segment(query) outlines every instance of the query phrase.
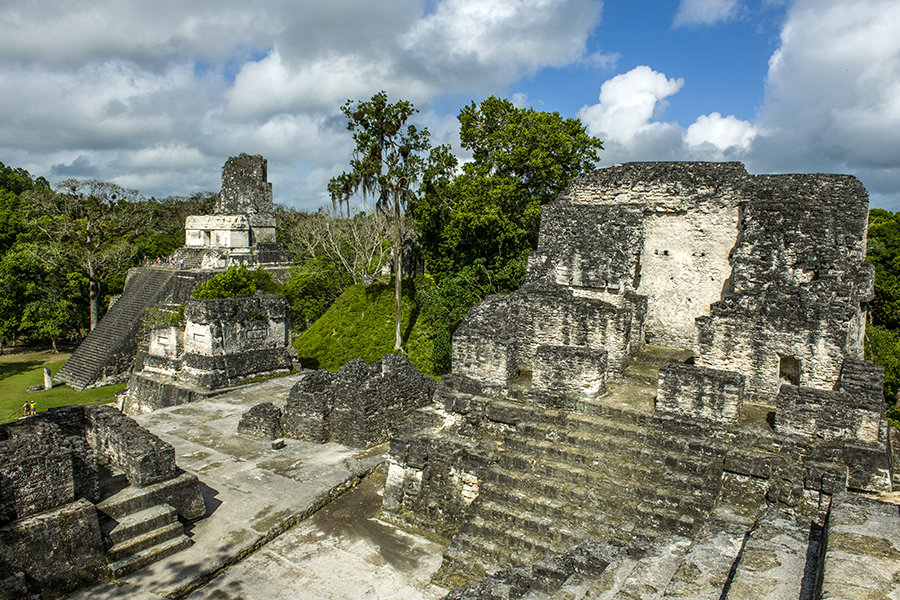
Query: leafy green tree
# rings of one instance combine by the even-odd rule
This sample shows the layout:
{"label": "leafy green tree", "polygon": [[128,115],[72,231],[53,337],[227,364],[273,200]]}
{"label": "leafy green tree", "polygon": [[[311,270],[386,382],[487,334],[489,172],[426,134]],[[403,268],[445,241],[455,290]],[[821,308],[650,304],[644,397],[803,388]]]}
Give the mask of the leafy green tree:
{"label": "leafy green tree", "polygon": [[395,350],[402,350],[401,325],[401,299],[402,269],[401,255],[403,240],[401,215],[405,206],[410,204],[415,195],[424,165],[421,154],[428,151],[430,146],[428,130],[419,128],[407,122],[417,111],[410,102],[403,100],[389,104],[386,92],[380,91],[367,101],[347,101],[341,110],[348,120],[348,130],[352,132],[356,148],[348,170],[329,181],[328,189],[336,206],[347,203],[353,194],[360,192],[365,196],[374,196],[378,210],[392,214],[394,221],[393,261],[395,272]]}
{"label": "leafy green tree", "polygon": [[204,299],[214,299],[229,298],[239,296],[252,296],[259,291],[268,294],[276,294],[281,293],[280,288],[268,272],[260,267],[252,271],[243,265],[234,266],[222,273],[215,275],[197,287],[193,293],[193,298]]}
{"label": "leafy green tree", "polygon": [[530,108],[517,108],[507,100],[489,97],[477,105],[473,102],[462,109],[459,115],[461,145],[472,153],[472,161],[465,163],[457,175],[455,160],[446,147],[435,148],[430,155],[421,196],[413,205],[411,211],[420,230],[427,265],[437,279],[459,272],[466,266],[481,261],[488,269],[498,269],[511,260],[516,260],[536,246],[541,206],[555,198],[578,175],[594,166],[602,145],[600,140],[588,135],[583,124],[578,119],[564,118],[557,113],[538,112]]}
{"label": "leafy green tree", "polygon": [[134,261],[135,253],[134,240],[153,226],[152,217],[139,200],[138,193],[108,182],[67,180],[61,183],[55,193],[49,189],[33,190],[26,194],[28,223],[43,239],[36,256],[49,267],[60,272],[76,272],[85,277],[89,283],[90,327],[95,328],[100,316],[101,287],[106,281],[127,269]]}

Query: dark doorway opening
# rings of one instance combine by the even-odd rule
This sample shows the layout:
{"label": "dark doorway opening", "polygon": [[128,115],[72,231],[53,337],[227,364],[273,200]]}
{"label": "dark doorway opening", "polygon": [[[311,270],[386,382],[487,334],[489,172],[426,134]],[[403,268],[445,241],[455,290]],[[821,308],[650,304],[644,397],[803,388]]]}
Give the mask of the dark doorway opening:
{"label": "dark doorway opening", "polygon": [[798,386],[800,382],[800,362],[797,358],[790,356],[779,355],[779,378],[782,383],[787,383],[791,385]]}

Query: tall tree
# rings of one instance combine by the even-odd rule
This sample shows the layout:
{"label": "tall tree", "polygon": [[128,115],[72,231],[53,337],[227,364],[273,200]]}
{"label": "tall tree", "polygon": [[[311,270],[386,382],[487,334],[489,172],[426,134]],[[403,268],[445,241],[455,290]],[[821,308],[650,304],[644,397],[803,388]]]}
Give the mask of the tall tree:
{"label": "tall tree", "polygon": [[427,266],[438,282],[425,299],[426,309],[438,328],[432,353],[433,369],[437,375],[449,371],[452,334],[469,308],[489,294],[509,292],[520,284],[525,271],[527,253],[536,246],[542,205],[552,200],[578,175],[594,166],[602,145],[600,140],[588,135],[580,121],[528,108],[518,108],[506,100],[490,97],[477,105],[473,102],[462,109],[459,115],[461,145],[472,153],[472,159],[457,170],[457,160],[445,145],[431,150],[425,170],[420,196],[410,210],[418,226]]}
{"label": "tall tree", "polygon": [[367,101],[347,101],[341,109],[348,120],[347,129],[352,132],[356,147],[350,163],[350,170],[332,179],[329,187],[334,203],[349,203],[349,198],[356,192],[376,198],[376,209],[392,215],[394,222],[393,260],[395,276],[395,350],[402,350],[401,323],[402,248],[403,244],[402,211],[414,198],[424,165],[423,153],[428,151],[430,146],[428,128],[421,129],[407,122],[417,111],[410,102],[403,100],[390,104],[386,92],[380,91]]}
{"label": "tall tree", "polygon": [[490,269],[504,269],[507,262],[521,260],[523,254],[536,246],[542,205],[554,199],[579,174],[594,167],[603,142],[587,134],[580,120],[561,117],[558,113],[539,112],[529,108],[517,108],[508,100],[490,97],[477,105],[473,102],[462,109],[458,116],[462,147],[472,152],[472,160],[464,164],[458,174],[454,172],[455,161],[446,148],[436,148],[430,155],[421,197],[411,210],[422,235],[421,239],[429,268],[438,278],[456,273],[465,267],[479,262]]}
{"label": "tall tree", "polygon": [[36,256],[54,269],[78,273],[86,278],[89,284],[90,328],[96,327],[100,313],[99,306],[102,283],[131,266],[135,252],[132,241],[152,227],[152,220],[145,204],[141,203],[137,192],[107,182],[68,180],[61,183],[55,192],[47,189],[30,191],[26,194],[29,223],[43,238]]}

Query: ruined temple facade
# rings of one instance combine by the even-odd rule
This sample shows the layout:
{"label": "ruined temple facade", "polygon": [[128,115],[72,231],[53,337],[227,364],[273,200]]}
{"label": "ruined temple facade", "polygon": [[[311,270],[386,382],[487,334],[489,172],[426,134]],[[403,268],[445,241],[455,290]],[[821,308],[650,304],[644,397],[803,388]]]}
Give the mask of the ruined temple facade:
{"label": "ruined temple facade", "polygon": [[276,224],[271,183],[267,179],[267,161],[260,155],[250,155],[243,153],[238,156],[229,158],[222,169],[222,186],[213,214],[189,216],[186,220],[185,227],[186,238],[185,247],[176,253],[176,259],[185,261],[201,268],[223,268],[234,264],[271,265],[290,263],[289,258],[277,243],[275,229]]}
{"label": "ruined temple facade", "polygon": [[[849,491],[883,492],[892,490],[890,430],[881,415],[883,369],[862,359],[865,316],[873,291],[873,268],[865,262],[868,197],[857,178],[840,175],[749,175],[740,163],[634,163],[598,170],[575,181],[558,199],[543,208],[538,249],[530,255],[525,283],[512,294],[491,297],[469,311],[453,338],[452,373],[443,378],[435,394],[438,404],[421,413],[420,427],[393,439],[383,515],[402,525],[429,530],[451,540],[439,578],[449,585],[504,567],[523,565],[586,540],[599,540],[634,556],[673,544],[693,549],[706,536],[732,535],[738,552],[760,522],[790,523],[807,545],[796,552],[827,556],[821,535],[834,495]],[[715,576],[687,570],[667,583],[674,598],[703,578],[716,598],[730,585],[728,570]],[[811,589],[822,563],[816,558],[812,570],[801,565],[794,590]],[[737,569],[737,553],[721,562]],[[668,534],[684,541],[653,542]]]}
{"label": "ruined temple facade", "polygon": [[192,521],[204,517],[206,510],[198,478],[177,468],[174,448],[111,406],[73,406],[59,407],[0,427],[0,598],[55,598],[82,587],[125,575],[192,545],[180,521]]}
{"label": "ruined temple facade", "polygon": [[290,337],[290,307],[285,297],[277,295],[255,295],[222,299],[190,299],[184,304],[184,321],[176,325],[154,328],[150,332],[147,348],[138,353],[135,370],[130,377],[127,392],[122,398],[121,409],[127,414],[135,414],[194,401],[214,394],[220,390],[245,383],[252,379],[290,373],[293,365]]}

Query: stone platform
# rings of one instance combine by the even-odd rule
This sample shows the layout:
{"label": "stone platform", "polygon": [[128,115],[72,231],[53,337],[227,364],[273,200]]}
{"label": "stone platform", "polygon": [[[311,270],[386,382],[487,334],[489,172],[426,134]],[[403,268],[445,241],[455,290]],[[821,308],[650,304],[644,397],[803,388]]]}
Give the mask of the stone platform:
{"label": "stone platform", "polygon": [[335,444],[315,444],[287,439],[284,448],[272,450],[272,443],[236,434],[240,414],[259,403],[268,401],[283,406],[291,387],[304,375],[296,374],[241,388],[229,394],[136,417],[140,424],[174,446],[179,466],[201,478],[208,515],[188,529],[193,545],[187,549],[112,583],[89,588],[70,597],[79,600],[113,598],[178,598],[205,584],[226,568],[239,562],[353,486],[384,460],[383,447],[363,452]]}

